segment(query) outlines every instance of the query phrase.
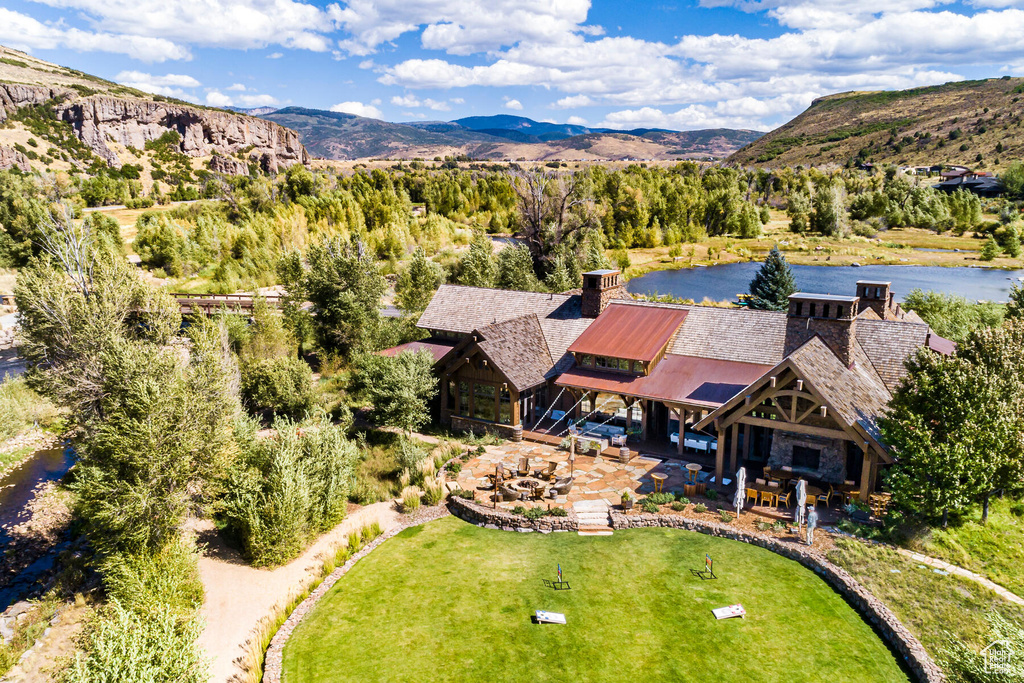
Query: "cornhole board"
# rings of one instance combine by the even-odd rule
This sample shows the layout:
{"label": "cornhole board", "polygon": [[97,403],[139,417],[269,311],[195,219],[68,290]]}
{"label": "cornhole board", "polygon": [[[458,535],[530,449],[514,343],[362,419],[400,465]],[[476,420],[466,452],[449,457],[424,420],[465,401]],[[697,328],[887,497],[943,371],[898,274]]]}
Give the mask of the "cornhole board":
{"label": "cornhole board", "polygon": [[730,605],[730,606],[713,609],[712,612],[718,620],[737,617],[744,618],[746,613],[745,610],[741,604]]}
{"label": "cornhole board", "polygon": [[566,624],[566,618],[564,614],[545,611],[541,610],[538,610],[534,613],[538,623]]}

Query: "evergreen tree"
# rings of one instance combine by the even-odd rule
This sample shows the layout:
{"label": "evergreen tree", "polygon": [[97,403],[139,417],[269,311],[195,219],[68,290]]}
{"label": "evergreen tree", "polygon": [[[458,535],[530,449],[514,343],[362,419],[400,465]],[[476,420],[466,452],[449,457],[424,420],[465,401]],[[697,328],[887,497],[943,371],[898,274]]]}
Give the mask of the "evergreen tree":
{"label": "evergreen tree", "polygon": [[552,261],[553,268],[545,280],[545,284],[550,291],[558,293],[570,290],[573,286],[569,271],[565,264],[565,259],[561,256],[556,256]]}
{"label": "evergreen tree", "polygon": [[491,242],[485,233],[478,233],[471,244],[469,250],[459,261],[459,273],[457,279],[458,283],[463,285],[481,287],[493,287],[497,279],[497,266],[494,259]]}
{"label": "evergreen tree", "polygon": [[601,242],[601,236],[595,231],[590,231],[585,238],[585,256],[583,260],[583,272],[610,268],[609,260],[605,257]]}
{"label": "evergreen tree", "polygon": [[441,268],[435,263],[427,258],[422,248],[418,248],[414,253],[411,263],[399,276],[396,287],[396,300],[398,307],[407,312],[416,312],[424,310],[435,292],[443,280]]}
{"label": "evergreen tree", "polygon": [[1022,250],[1021,242],[1017,230],[1010,227],[1003,246],[1005,252],[1009,257],[1014,258],[1020,257]]}
{"label": "evergreen tree", "polygon": [[766,258],[761,268],[750,283],[748,302],[748,307],[753,309],[783,311],[788,309],[788,297],[796,291],[795,280],[789,265],[782,254],[775,245]]}
{"label": "evergreen tree", "polygon": [[981,252],[980,258],[984,261],[992,261],[1000,254],[1001,250],[994,237],[990,236],[986,242]]}
{"label": "evergreen tree", "polygon": [[1005,312],[1005,319],[1024,322],[1024,287],[1018,284],[1014,284],[1011,289]]}
{"label": "evergreen tree", "polygon": [[517,245],[508,245],[498,253],[497,260],[498,277],[497,284],[498,288],[527,291],[535,291],[539,289],[539,283],[533,269],[533,260],[528,248]]}

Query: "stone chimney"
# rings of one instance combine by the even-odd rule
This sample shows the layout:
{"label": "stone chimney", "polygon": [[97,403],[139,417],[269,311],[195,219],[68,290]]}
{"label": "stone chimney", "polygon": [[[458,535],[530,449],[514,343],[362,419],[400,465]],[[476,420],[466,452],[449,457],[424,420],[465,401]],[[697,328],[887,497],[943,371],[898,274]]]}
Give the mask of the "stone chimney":
{"label": "stone chimney", "polygon": [[582,313],[584,317],[596,318],[606,309],[610,301],[620,297],[623,287],[620,280],[620,270],[604,270],[587,271],[583,276],[582,301]]}
{"label": "stone chimney", "polygon": [[882,320],[898,320],[903,318],[904,314],[900,306],[894,300],[894,295],[891,289],[891,282],[879,281],[857,281],[857,296],[860,300],[859,311],[871,308]]}
{"label": "stone chimney", "polygon": [[785,345],[785,356],[789,355],[812,337],[817,336],[832,350],[844,365],[851,367],[853,363],[856,319],[859,309],[859,301],[857,297],[851,297],[804,293],[795,293],[789,297]]}

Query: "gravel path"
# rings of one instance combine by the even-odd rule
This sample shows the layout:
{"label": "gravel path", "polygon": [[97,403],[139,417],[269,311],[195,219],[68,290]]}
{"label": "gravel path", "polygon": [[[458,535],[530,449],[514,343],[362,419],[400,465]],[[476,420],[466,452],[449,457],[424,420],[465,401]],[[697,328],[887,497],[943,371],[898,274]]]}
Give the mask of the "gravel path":
{"label": "gravel path", "polygon": [[299,557],[286,565],[273,569],[257,569],[246,564],[235,550],[228,547],[219,536],[211,520],[196,520],[190,525],[206,548],[199,560],[199,570],[207,594],[201,614],[207,624],[198,641],[211,658],[211,683],[226,683],[241,673],[238,662],[250,633],[262,618],[271,612],[275,605],[285,602],[318,573],[326,555],[342,544],[348,533],[377,521],[384,533],[397,526],[399,517],[392,503],[386,502],[359,508],[351,513],[341,524],[322,536]]}

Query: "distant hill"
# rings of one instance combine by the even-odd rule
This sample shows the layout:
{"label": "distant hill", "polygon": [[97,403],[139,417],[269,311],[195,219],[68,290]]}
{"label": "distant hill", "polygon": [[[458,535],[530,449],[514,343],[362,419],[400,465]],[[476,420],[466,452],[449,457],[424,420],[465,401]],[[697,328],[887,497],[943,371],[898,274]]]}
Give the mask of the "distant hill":
{"label": "distant hill", "polygon": [[313,155],[328,159],[387,158],[429,158],[463,154],[474,158],[542,160],[559,159],[635,159],[722,158],[760,136],[761,132],[724,129],[679,132],[647,129],[624,131],[539,122],[523,117],[505,115],[470,117],[449,122],[439,121],[404,123],[393,123],[342,113],[296,107],[289,107],[261,116],[298,132],[304,144]]}
{"label": "distant hill", "polygon": [[996,169],[1024,156],[1024,130],[1021,126],[1024,113],[1024,79],[1004,77],[999,79],[965,81],[899,91],[851,92],[827,96],[814,101],[809,108],[790,122],[767,134],[731,155],[726,161],[734,164],[773,167],[804,165],[846,164],[850,161],[905,165],[959,164],[977,168]]}

